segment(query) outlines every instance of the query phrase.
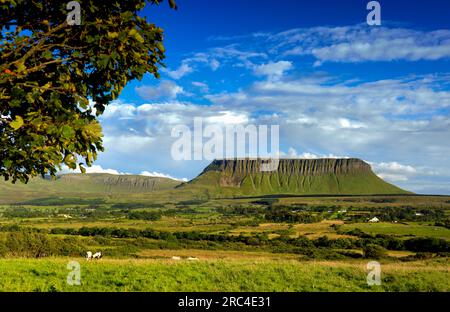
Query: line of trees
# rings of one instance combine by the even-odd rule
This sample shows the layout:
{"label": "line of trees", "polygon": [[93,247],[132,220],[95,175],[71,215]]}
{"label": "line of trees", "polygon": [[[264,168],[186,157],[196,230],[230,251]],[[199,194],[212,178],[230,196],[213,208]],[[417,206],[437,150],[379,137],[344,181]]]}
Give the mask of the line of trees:
{"label": "line of trees", "polygon": [[0,240],[0,257],[24,257],[37,258],[53,256],[78,256],[83,255],[86,249],[79,238],[75,237],[63,237],[65,238],[56,237],[30,230],[22,229],[14,232],[10,232]]}
{"label": "line of trees", "polygon": [[137,238],[141,237],[159,240],[178,241],[205,241],[221,243],[242,243],[246,245],[255,246],[285,247],[291,251],[296,251],[291,247],[312,248],[343,249],[361,249],[368,245],[377,245],[389,250],[406,250],[418,252],[442,252],[446,253],[450,252],[450,242],[438,238],[420,237],[403,240],[389,235],[377,235],[373,236],[369,234],[357,232],[352,233],[360,238],[358,239],[345,238],[331,239],[325,236],[312,240],[305,237],[293,238],[287,235],[283,235],[276,238],[270,239],[266,233],[257,234],[252,236],[204,233],[195,231],[187,232],[167,232],[150,229],[141,230],[132,228],[131,229],[113,228],[89,227],[83,227],[79,229],[67,229],[55,228],[50,231],[51,234],[59,234],[89,236],[101,236],[119,238]]}

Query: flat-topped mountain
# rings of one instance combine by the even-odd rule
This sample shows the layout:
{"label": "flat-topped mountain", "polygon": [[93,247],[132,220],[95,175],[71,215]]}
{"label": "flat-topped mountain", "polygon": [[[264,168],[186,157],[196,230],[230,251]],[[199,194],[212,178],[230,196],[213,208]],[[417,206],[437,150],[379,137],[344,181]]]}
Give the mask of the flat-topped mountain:
{"label": "flat-topped mountain", "polygon": [[232,190],[243,195],[280,194],[346,194],[350,195],[387,194],[404,194],[408,192],[384,181],[373,172],[369,164],[359,159],[351,158],[334,159],[326,158],[322,159],[280,159],[278,167],[275,171],[264,172],[260,170],[264,160],[258,159],[229,159],[215,160],[196,178],[182,187],[207,187],[213,192],[223,189]]}

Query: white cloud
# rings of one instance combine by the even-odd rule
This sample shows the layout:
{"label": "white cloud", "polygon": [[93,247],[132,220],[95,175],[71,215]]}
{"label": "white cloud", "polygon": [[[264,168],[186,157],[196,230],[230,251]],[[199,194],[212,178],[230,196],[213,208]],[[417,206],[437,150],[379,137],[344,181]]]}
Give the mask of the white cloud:
{"label": "white cloud", "polygon": [[264,64],[256,66],[255,65],[254,71],[256,75],[259,75],[266,76],[272,79],[277,79],[282,77],[286,71],[287,71],[293,68],[292,62],[288,61],[279,61],[277,62],[271,62]]}
{"label": "white cloud", "polygon": [[344,129],[357,129],[366,127],[364,124],[359,122],[350,120],[346,118],[339,118],[338,121],[340,127]]}
{"label": "white cloud", "polygon": [[166,70],[166,73],[173,79],[179,79],[193,72],[194,70],[189,64],[183,63],[182,63],[178,69],[171,71],[170,70]]}
{"label": "white cloud", "polygon": [[121,119],[124,118],[129,118],[134,116],[136,109],[134,105],[122,103],[121,101],[114,101],[106,107],[104,112],[101,116],[101,118],[116,118],[116,117]]}
{"label": "white cloud", "polygon": [[246,114],[234,112],[232,111],[220,111],[218,115],[216,115],[210,116],[206,118],[206,121],[213,124],[221,124],[225,125],[240,124],[244,124],[249,122],[248,116]]}
{"label": "white cloud", "polygon": [[139,95],[142,98],[146,100],[154,100],[162,98],[167,98],[172,99],[176,98],[179,94],[183,94],[184,92],[183,88],[175,83],[176,82],[170,81],[165,80],[160,82],[159,86],[146,86],[136,87],[135,90]]}
{"label": "white cloud", "polygon": [[[394,162],[390,162],[370,163],[375,173],[382,178],[394,182],[404,182],[419,178],[436,177],[442,174],[427,167],[417,167],[415,166],[402,164],[395,161]],[[426,182],[423,184],[427,184]]]}
{"label": "white cloud", "polygon": [[276,44],[273,52],[277,51],[289,55],[313,55],[317,60],[314,65],[318,66],[324,62],[355,62],[405,60],[409,61],[428,60],[436,60],[450,57],[450,30],[421,31],[402,28],[376,27],[369,27],[363,24],[351,26],[339,27],[321,27],[294,29],[270,36],[271,41]]}
{"label": "white cloud", "polygon": [[145,171],[143,171],[139,174],[143,176],[153,177],[168,178],[174,180],[186,182],[189,180],[186,178],[178,179],[166,174],[153,171],[154,172]]}
{"label": "white cloud", "polygon": [[[85,167],[87,174],[91,174],[98,173],[116,175],[132,175],[132,173],[128,173],[120,172],[114,169],[105,169],[100,165],[93,165],[90,167]],[[179,179],[163,173],[152,171],[153,172],[147,171],[143,171],[138,174],[142,176],[153,177],[166,178],[178,181],[182,181],[184,182],[189,181],[185,178]],[[66,165],[63,165],[61,170],[57,174],[80,174],[81,172],[78,165],[76,170],[69,169]]]}
{"label": "white cloud", "polygon": [[209,87],[206,83],[195,81],[194,81],[190,83],[192,84],[192,85],[200,89],[200,91],[204,93],[208,93],[209,91]]}
{"label": "white cloud", "polygon": [[351,158],[347,156],[339,156],[332,154],[324,155],[307,152],[304,152],[300,154],[299,155],[296,149],[292,147],[290,147],[287,154],[285,153],[281,153],[281,156],[293,159],[309,159],[330,158],[334,159],[345,158]]}
{"label": "white cloud", "polygon": [[197,53],[193,56],[182,61],[192,64],[198,64],[203,63],[210,67],[211,70],[216,71],[220,67],[224,65],[230,65],[234,67],[241,67],[251,69],[255,66],[254,63],[255,60],[262,60],[267,59],[268,56],[267,53],[258,51],[241,49],[238,44],[232,44],[222,47],[216,47],[212,48],[205,52]]}
{"label": "white cloud", "polygon": [[[93,165],[90,167],[84,166],[86,170],[86,173],[90,174],[93,173],[103,173],[115,175],[124,175],[128,173],[123,173],[118,171],[114,169],[105,169],[101,167],[103,166],[97,165]],[[63,165],[61,170],[57,173],[60,174],[81,173],[81,169],[80,171],[78,164],[77,169],[73,170],[69,168],[65,165]]]}
{"label": "white cloud", "polygon": [[213,71],[216,71],[220,66],[220,62],[218,60],[214,59],[212,59],[209,63],[210,66]]}
{"label": "white cloud", "polygon": [[139,152],[145,151],[146,148],[152,144],[154,139],[150,136],[146,135],[138,135],[134,134],[128,135],[127,134],[111,135],[106,134],[103,140],[105,147],[110,151],[116,153],[132,155]]}
{"label": "white cloud", "polygon": [[116,175],[121,175],[126,173],[121,173],[118,171],[114,169],[104,169],[99,165],[93,165],[90,167],[86,167],[86,173],[104,173]]}
{"label": "white cloud", "polygon": [[408,181],[409,178],[417,174],[417,169],[409,165],[404,165],[397,162],[382,162],[380,163],[371,163],[372,168],[376,174],[380,177],[389,181],[397,182],[398,181]]}

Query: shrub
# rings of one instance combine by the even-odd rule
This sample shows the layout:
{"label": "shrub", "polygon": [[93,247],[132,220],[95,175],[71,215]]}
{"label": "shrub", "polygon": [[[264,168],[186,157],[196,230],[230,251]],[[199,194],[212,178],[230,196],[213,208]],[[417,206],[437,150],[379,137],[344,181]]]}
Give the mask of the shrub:
{"label": "shrub", "polygon": [[404,245],[407,250],[415,251],[420,252],[450,252],[450,243],[443,239],[435,238],[413,238],[405,241]]}
{"label": "shrub", "polygon": [[145,220],[152,221],[160,220],[161,218],[161,213],[158,211],[133,211],[128,214],[128,218],[131,219]]}
{"label": "shrub", "polygon": [[364,258],[371,259],[379,259],[384,257],[387,255],[386,251],[387,250],[382,247],[378,245],[372,244],[368,244],[370,245],[366,245],[363,249]]}
{"label": "shrub", "polygon": [[4,257],[6,256],[39,258],[43,257],[60,255],[64,256],[73,255],[82,255],[85,248],[78,239],[71,237],[63,239],[28,230],[23,230],[15,232],[10,232],[3,241],[0,241],[0,255]]}

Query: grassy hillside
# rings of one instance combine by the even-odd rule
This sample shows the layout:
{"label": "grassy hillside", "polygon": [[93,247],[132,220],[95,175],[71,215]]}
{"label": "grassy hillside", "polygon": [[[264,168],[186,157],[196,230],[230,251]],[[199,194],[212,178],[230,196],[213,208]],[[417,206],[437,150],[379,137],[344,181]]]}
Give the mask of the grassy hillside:
{"label": "grassy hillside", "polygon": [[18,183],[14,184],[10,182],[0,181],[0,202],[14,202],[27,200],[36,198],[57,197],[104,197],[118,193],[123,194],[137,194],[172,189],[181,183],[168,178],[152,177],[133,175],[90,174],[67,174],[59,176],[54,180],[38,178],[34,178],[27,184]]}
{"label": "grassy hillside", "polygon": [[[231,172],[216,170],[207,170],[191,182],[184,185],[181,187],[193,190],[196,189],[207,189],[210,194],[214,196],[241,195],[286,194],[336,194],[359,195],[388,194],[407,194],[410,193],[386,182],[380,178],[371,171],[353,172],[337,174],[332,172],[328,173],[304,175],[303,174],[272,172],[251,172],[242,174],[236,179]],[[230,180],[235,183],[229,183]]]}

